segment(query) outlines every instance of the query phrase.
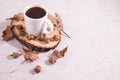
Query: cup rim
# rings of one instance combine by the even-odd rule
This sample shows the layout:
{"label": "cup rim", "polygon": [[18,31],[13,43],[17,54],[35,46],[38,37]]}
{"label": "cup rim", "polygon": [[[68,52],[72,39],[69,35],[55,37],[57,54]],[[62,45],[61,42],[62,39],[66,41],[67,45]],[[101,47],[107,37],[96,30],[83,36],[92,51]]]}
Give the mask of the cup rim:
{"label": "cup rim", "polygon": [[[45,18],[48,14],[47,10],[41,6],[39,5],[29,5],[25,7],[23,11],[24,16],[26,16],[28,18],[33,20],[37,20]],[[33,7],[39,7],[43,9],[46,13],[43,17],[35,19],[33,18],[31,18],[26,15],[26,11],[31,8]]]}

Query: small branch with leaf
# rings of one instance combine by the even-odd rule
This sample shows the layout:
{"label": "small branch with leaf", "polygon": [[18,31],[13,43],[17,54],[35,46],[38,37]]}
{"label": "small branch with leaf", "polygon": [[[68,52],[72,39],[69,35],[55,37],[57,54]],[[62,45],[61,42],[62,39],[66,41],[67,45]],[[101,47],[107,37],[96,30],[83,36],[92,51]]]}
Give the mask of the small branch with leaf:
{"label": "small branch with leaf", "polygon": [[55,19],[59,27],[60,31],[64,34],[69,38],[71,37],[63,30],[63,23],[62,19],[58,13],[56,12],[53,14],[55,15]]}

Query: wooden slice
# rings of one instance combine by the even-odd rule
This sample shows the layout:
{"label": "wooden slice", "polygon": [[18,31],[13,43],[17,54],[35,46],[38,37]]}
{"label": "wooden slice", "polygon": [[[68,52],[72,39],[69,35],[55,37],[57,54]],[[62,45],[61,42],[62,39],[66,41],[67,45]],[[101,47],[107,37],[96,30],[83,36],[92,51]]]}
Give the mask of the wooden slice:
{"label": "wooden slice", "polygon": [[54,17],[49,14],[48,17],[50,19],[54,26],[54,31],[52,33],[48,34],[40,34],[39,36],[35,36],[31,34],[28,34],[26,31],[24,19],[23,14],[20,14],[20,17],[19,14],[15,15],[11,20],[11,24],[12,26],[11,30],[15,38],[22,44],[32,50],[43,52],[50,51],[48,50],[53,49],[60,43],[61,39],[61,34],[57,24],[57,22],[55,22],[55,20],[52,19],[55,19],[50,17]]}

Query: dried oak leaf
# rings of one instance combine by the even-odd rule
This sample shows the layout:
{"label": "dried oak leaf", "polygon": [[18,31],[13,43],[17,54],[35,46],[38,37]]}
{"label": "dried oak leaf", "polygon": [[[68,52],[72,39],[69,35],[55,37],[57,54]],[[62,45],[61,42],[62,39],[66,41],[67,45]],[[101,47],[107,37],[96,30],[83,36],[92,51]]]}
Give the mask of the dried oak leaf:
{"label": "dried oak leaf", "polygon": [[50,19],[54,26],[57,27],[58,27],[57,21],[56,20],[54,16],[50,14],[48,14],[48,19]]}
{"label": "dried oak leaf", "polygon": [[39,34],[37,37],[38,40],[43,41],[45,40],[46,34]]}
{"label": "dried oak leaf", "polygon": [[54,50],[53,53],[57,58],[61,58],[62,57],[59,51],[58,50]]}
{"label": "dried oak leaf", "polygon": [[47,37],[46,39],[46,34],[39,34],[36,38],[37,40],[42,41],[46,43],[49,43],[49,39]]}
{"label": "dried oak leaf", "polygon": [[17,52],[13,52],[10,56],[11,56],[16,59],[17,58],[20,56],[21,56],[21,54]]}
{"label": "dried oak leaf", "polygon": [[54,64],[56,62],[56,58],[49,58],[49,62],[52,64]]}
{"label": "dried oak leaf", "polygon": [[64,49],[60,51],[56,50],[52,53],[57,57],[60,58],[64,57],[64,56],[67,51],[67,48],[69,47],[65,47]]}
{"label": "dried oak leaf", "polygon": [[56,11],[54,14],[56,18],[57,23],[60,29],[63,29],[63,22],[61,17]]}
{"label": "dried oak leaf", "polygon": [[69,38],[71,37],[63,30],[63,25],[64,27],[63,22],[63,21],[60,15],[56,12],[54,13],[57,24],[59,29]]}
{"label": "dried oak leaf", "polygon": [[35,52],[31,51],[33,50],[27,50],[23,48],[24,53],[23,51],[24,59],[27,60],[33,61],[38,59],[38,55],[37,54],[39,53]]}
{"label": "dried oak leaf", "polygon": [[64,57],[64,56],[67,51],[68,47],[65,47],[64,49],[60,51],[61,56]]}
{"label": "dried oak leaf", "polygon": [[12,26],[10,25],[9,24],[3,32],[2,31],[3,35],[2,36],[4,41],[7,41],[13,38],[13,35],[11,29]]}
{"label": "dried oak leaf", "polygon": [[36,37],[32,34],[28,34],[27,37],[29,40],[34,40],[35,38]]}
{"label": "dried oak leaf", "polygon": [[24,19],[23,13],[17,13],[19,14],[15,14],[14,17],[6,19],[9,20],[15,20],[19,21],[19,20],[23,21]]}
{"label": "dried oak leaf", "polygon": [[17,17],[19,20],[24,20],[24,18],[23,13],[19,13],[18,12]]}

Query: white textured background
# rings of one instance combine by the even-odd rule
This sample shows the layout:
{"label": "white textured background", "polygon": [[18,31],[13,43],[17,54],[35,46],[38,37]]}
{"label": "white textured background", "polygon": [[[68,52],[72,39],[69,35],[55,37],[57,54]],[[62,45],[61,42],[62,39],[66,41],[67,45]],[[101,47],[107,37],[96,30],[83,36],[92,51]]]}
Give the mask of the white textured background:
{"label": "white textured background", "polygon": [[[0,80],[120,80],[120,0],[0,0]],[[8,57],[12,52],[17,51],[21,51],[21,44],[17,41],[14,39],[8,42],[6,42],[2,41],[2,32],[9,23],[10,22],[5,20],[5,19],[13,16],[15,13],[22,12],[24,7],[30,4],[38,4],[43,6],[48,9],[49,13],[59,12],[63,19],[64,23],[64,29],[71,37],[71,39],[62,36],[62,40],[58,47],[55,49],[61,49],[64,47],[68,46],[68,51],[65,57],[61,59],[58,60],[54,65],[50,65],[46,64],[46,60],[48,60],[48,57],[52,51],[46,53],[40,54],[39,55],[39,60],[35,61],[31,63],[27,62],[23,63],[24,60],[22,56],[17,59],[9,59]],[[37,74],[32,74],[32,70],[37,64],[41,65],[42,69],[41,73]]]}

